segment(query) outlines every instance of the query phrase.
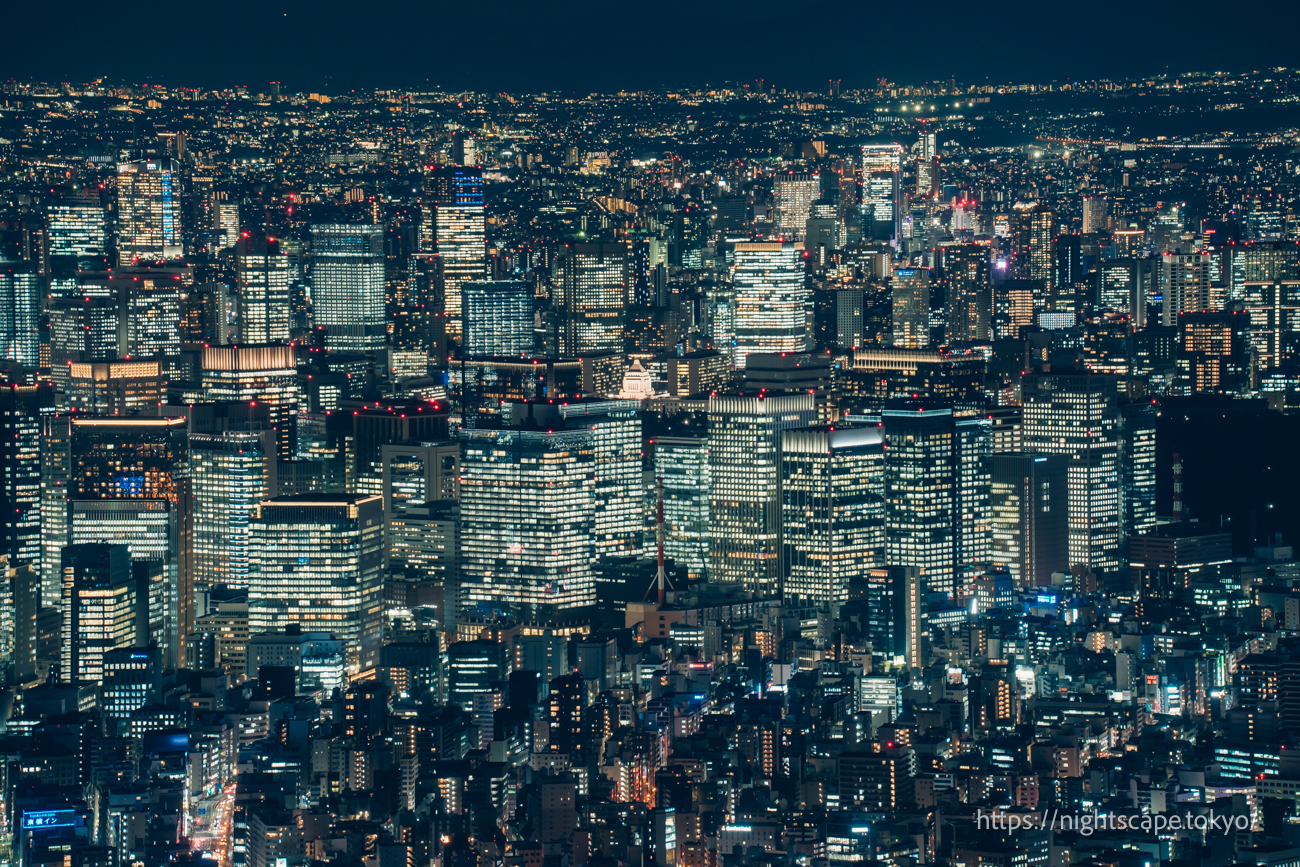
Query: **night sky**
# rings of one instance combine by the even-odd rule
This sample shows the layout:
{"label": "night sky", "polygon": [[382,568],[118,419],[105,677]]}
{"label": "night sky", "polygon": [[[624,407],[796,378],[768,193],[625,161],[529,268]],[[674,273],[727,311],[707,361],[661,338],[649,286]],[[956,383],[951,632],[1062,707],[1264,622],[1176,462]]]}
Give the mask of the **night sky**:
{"label": "night sky", "polygon": [[547,89],[603,90],[747,81],[759,77],[781,88],[822,89],[833,76],[847,88],[868,85],[880,76],[908,84],[954,76],[965,82],[1038,81],[1218,70],[1239,71],[1300,64],[1294,33],[1300,21],[1300,3],[1266,0],[1243,5],[1146,0],[1130,3],[1005,2],[984,4],[931,0],[913,3],[810,2],[798,3],[662,0],[652,3],[589,2],[399,3],[286,0],[130,5],[74,0],[68,3],[9,3],[4,12],[5,51],[0,52],[0,78],[78,82],[99,78],[209,87],[282,81],[286,91],[383,87],[532,91]]}

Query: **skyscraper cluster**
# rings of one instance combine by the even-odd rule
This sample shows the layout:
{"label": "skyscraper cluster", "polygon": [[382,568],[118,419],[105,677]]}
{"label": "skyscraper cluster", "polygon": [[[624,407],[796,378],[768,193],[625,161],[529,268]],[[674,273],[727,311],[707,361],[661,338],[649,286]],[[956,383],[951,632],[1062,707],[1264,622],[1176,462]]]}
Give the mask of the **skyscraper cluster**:
{"label": "skyscraper cluster", "polygon": [[[4,82],[0,122],[0,734],[8,761],[0,778],[0,858],[17,864],[452,867],[833,867],[837,864],[1161,867],[1291,864],[1300,769],[1300,584],[1290,450],[1300,430],[1300,223],[1289,131],[1230,128],[1243,101],[1284,109],[1300,79],[1279,70],[1044,84],[889,83],[808,93],[760,79],[696,89],[578,95],[385,90],[297,93],[279,83],[225,90]],[[1237,823],[1235,835],[1084,832],[1079,817],[1196,821],[1212,811]]]}

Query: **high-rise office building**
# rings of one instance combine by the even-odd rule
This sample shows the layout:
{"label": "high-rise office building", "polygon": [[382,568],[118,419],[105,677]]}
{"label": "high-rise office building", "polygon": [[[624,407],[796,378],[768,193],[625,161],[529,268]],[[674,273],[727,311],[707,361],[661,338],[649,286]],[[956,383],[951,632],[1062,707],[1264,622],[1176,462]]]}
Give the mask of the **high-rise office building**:
{"label": "high-rise office building", "polygon": [[886,442],[885,463],[887,562],[890,566],[915,566],[920,569],[927,599],[953,596],[956,590],[957,526],[958,509],[956,460],[958,445],[952,408],[911,403],[887,407],[882,414]]}
{"label": "high-rise office building", "polygon": [[939,250],[943,272],[947,287],[948,326],[947,342],[989,341],[991,337],[993,297],[988,247],[976,244],[943,245]]}
{"label": "high-rise office building", "polygon": [[245,231],[235,246],[235,261],[237,277],[236,289],[239,338],[241,343],[257,344],[287,342],[291,331],[290,288],[291,276],[289,258],[281,252],[278,240],[261,232]]}
{"label": "high-rise office building", "polygon": [[1023,441],[1025,450],[1064,455],[1069,458],[1070,566],[1085,566],[1100,574],[1120,568],[1120,529],[1121,505],[1116,380],[1106,375],[1050,374],[1026,377],[1022,387],[1024,396],[1024,426]]}
{"label": "high-rise office building", "polygon": [[895,270],[892,283],[893,339],[895,348],[918,349],[930,346],[930,272],[924,268],[901,268]]}
{"label": "high-rise office building", "polygon": [[[93,418],[73,417],[66,446],[68,473],[67,495],[68,537],[72,542],[126,542],[133,562],[152,564],[158,586],[149,595],[150,622],[159,625],[154,632],[169,666],[184,658],[184,639],[193,628],[192,525],[193,509],[190,480],[187,473],[187,426],[185,417],[123,417]],[[161,602],[153,598],[154,591],[165,594]]]}
{"label": "high-rise office building", "polygon": [[161,658],[157,647],[119,647],[104,652],[101,657],[103,709],[105,716],[126,721],[136,711],[159,700],[159,676],[161,672]]}
{"label": "high-rise office building", "polygon": [[992,540],[991,560],[1006,565],[1019,590],[1051,584],[1051,573],[1069,571],[1068,460],[1064,455],[1027,452],[1012,452],[992,455],[992,498],[991,506]]}
{"label": "high-rise office building", "polygon": [[6,558],[9,568],[28,564],[40,571],[42,554],[41,440],[42,415],[53,411],[53,392],[49,385],[0,384],[0,422],[3,426],[4,436],[0,438],[0,466],[5,474],[0,479],[0,557]]}
{"label": "high-rise office building", "polygon": [[693,577],[705,576],[709,549],[709,485],[708,438],[659,436],[653,440],[656,479],[662,479],[664,522],[664,553]]}
{"label": "high-rise office building", "polygon": [[862,152],[862,202],[863,236],[879,240],[887,240],[900,237],[902,202],[901,190],[902,146],[897,144],[882,145],[864,145]]}
{"label": "high-rise office building", "polygon": [[991,457],[993,453],[993,424],[987,414],[959,408],[954,413],[954,428],[956,437],[955,470],[956,485],[955,528],[955,568],[959,573],[964,567],[988,561],[991,542],[990,504],[991,482]]}
{"label": "high-rise office building", "polygon": [[1108,228],[1109,213],[1109,201],[1105,198],[1098,196],[1085,196],[1082,201],[1082,232],[1086,234],[1101,232]]}
{"label": "high-rise office building", "polygon": [[288,624],[298,624],[303,631],[328,632],[345,642],[348,669],[355,673],[378,664],[382,635],[383,506],[380,496],[302,494],[264,500],[255,509],[250,523],[249,622],[250,635],[281,630]]}
{"label": "high-rise office building", "polygon": [[38,327],[43,291],[42,282],[34,267],[27,263],[0,261],[0,359],[10,360],[34,369],[40,365]]}
{"label": "high-rise office building", "polygon": [[534,293],[529,285],[521,281],[476,281],[462,284],[462,346],[464,354],[470,356],[507,356],[516,357],[532,354],[534,346]]}
{"label": "high-rise office building", "polygon": [[1118,402],[1119,422],[1120,473],[1122,496],[1122,538],[1149,533],[1155,530],[1157,524],[1156,501],[1157,467],[1156,436],[1157,407],[1156,401],[1143,399]]}
{"label": "high-rise office building", "polygon": [[867,571],[867,622],[865,632],[871,643],[873,653],[880,653],[887,662],[918,670],[924,665],[924,638],[926,619],[926,603],[922,570],[917,566],[892,566],[874,567]]}
{"label": "high-rise office building", "polygon": [[275,345],[242,345],[222,347],[204,347],[200,360],[200,383],[206,401],[256,403],[268,407],[272,426],[276,433],[278,459],[287,460],[294,458],[297,447],[294,423],[298,411],[299,395],[296,354],[293,346]]}
{"label": "high-rise office building", "polygon": [[783,571],[783,598],[786,605],[826,608],[846,600],[848,581],[872,567],[885,565],[884,436],[880,426],[836,429],[820,427],[785,430],[781,433],[781,472]]}
{"label": "high-rise office building", "polygon": [[87,543],[66,546],[61,555],[62,585],[63,640],[60,675],[63,682],[88,681],[99,683],[103,680],[105,654],[114,649],[134,646],[137,638],[137,608],[136,583],[127,545]]}
{"label": "high-rise office building", "polygon": [[579,244],[568,247],[559,263],[561,283],[557,300],[559,354],[564,357],[579,357],[594,352],[622,352],[630,271],[627,243],[604,243],[600,244]]}
{"label": "high-rise office building", "polygon": [[811,294],[806,285],[804,269],[794,244],[774,242],[742,242],[735,245],[736,264],[733,279],[735,290],[735,359],[737,367],[742,368],[749,353],[803,352],[807,350],[810,330]]}
{"label": "high-rise office building", "polygon": [[161,363],[157,360],[150,361],[75,362],[67,366],[66,404],[73,412],[83,412],[93,415],[132,415],[148,408],[158,407],[165,402],[166,394]]}
{"label": "high-rise office building", "polygon": [[[392,446],[408,449],[428,443],[443,441],[447,438],[449,412],[445,405],[421,401],[396,401],[356,410],[352,414],[351,468],[347,485],[350,492],[384,495],[386,476],[392,480],[392,467],[386,463],[386,448]],[[427,498],[440,499],[445,492]],[[426,475],[425,480],[433,481]]]}
{"label": "high-rise office building", "polygon": [[118,251],[120,264],[127,265],[134,261],[174,258],[182,255],[182,213],[180,194],[179,166],[171,159],[150,159],[121,164],[117,168],[118,226]]}
{"label": "high-rise office building", "polygon": [[274,431],[227,431],[216,433],[191,433],[188,440],[194,509],[193,519],[194,581],[197,589],[206,590],[218,583],[246,589],[250,566],[250,521],[256,505],[276,494],[275,475],[276,445]]}
{"label": "high-rise office building", "polygon": [[1016,276],[1026,280],[1041,281],[1043,296],[1035,298],[1035,311],[1045,310],[1048,294],[1053,287],[1055,270],[1054,248],[1057,231],[1055,213],[1046,208],[1032,205],[1023,207],[1018,205],[1012,214],[1010,227],[1013,261]]}
{"label": "high-rise office building", "polygon": [[60,603],[62,591],[61,551],[70,541],[68,506],[71,475],[71,423],[68,414],[42,416],[40,420],[40,508],[39,521],[41,545],[41,605],[56,608]]}
{"label": "high-rise office building", "polygon": [[184,296],[179,330],[182,344],[193,346],[212,345],[227,345],[230,341],[228,313],[229,296],[227,286],[221,282],[190,285]]}
{"label": "high-rise office building", "polygon": [[1242,394],[1251,388],[1250,314],[1243,312],[1184,312],[1177,317],[1175,324],[1178,329],[1177,361],[1179,382],[1178,387],[1181,394]]}
{"label": "high-rise office building", "polygon": [[467,282],[486,280],[485,217],[482,169],[462,166],[443,167],[432,179],[432,215],[426,211],[425,222],[433,227],[436,240],[436,252],[441,256],[444,282],[444,309],[448,338],[459,344],[462,319],[461,287]]}
{"label": "high-rise office building", "polygon": [[461,611],[504,610],[528,620],[544,620],[570,609],[583,609],[595,603],[595,586],[591,566],[594,557],[595,471],[594,432],[585,424],[568,427],[552,405],[522,404],[523,412],[532,412],[532,423],[526,428],[522,417],[510,428],[461,430]]}
{"label": "high-rise office building", "polygon": [[175,275],[160,275],[156,278],[136,274],[131,282],[120,286],[117,291],[120,307],[118,351],[124,357],[133,359],[155,357],[179,354],[181,346],[179,323],[181,319],[183,288],[179,279],[172,279]]}
{"label": "high-rise office building", "polygon": [[937,134],[933,131],[925,130],[919,135],[916,151],[916,192],[918,196],[927,197],[934,193],[936,179],[935,162],[937,153],[936,148],[936,142]]}
{"label": "high-rise office building", "polygon": [[384,228],[377,225],[324,224],[311,226],[311,275],[313,323],[324,328],[326,347],[331,350],[372,352],[383,348],[386,341],[386,306],[384,243]]}
{"label": "high-rise office building", "polygon": [[1208,311],[1210,306],[1210,282],[1209,275],[1210,257],[1208,253],[1177,254],[1167,253],[1159,259],[1159,289],[1162,297],[1161,324],[1167,327],[1178,326],[1180,314]]}
{"label": "high-rise office building", "polygon": [[785,239],[793,240],[802,237],[813,205],[821,196],[821,179],[818,173],[799,173],[790,172],[776,175],[773,180],[774,224],[775,231]]}
{"label": "high-rise office building", "polygon": [[106,253],[106,213],[97,194],[84,190],[46,207],[47,268],[51,297],[60,298],[75,292],[77,270],[86,260],[101,257]]}
{"label": "high-rise office building", "polygon": [[588,426],[592,431],[595,468],[593,535],[595,558],[600,559],[612,557],[639,557],[642,551],[644,535],[647,528],[642,471],[642,429],[640,400],[581,399],[565,402],[559,410],[569,426]]}
{"label": "high-rise office building", "polygon": [[51,377],[58,391],[66,395],[69,385],[69,365],[78,362],[100,362],[118,358],[119,310],[115,299],[100,297],[70,297],[55,299],[49,306],[50,335]]}
{"label": "high-rise office building", "polygon": [[780,591],[781,551],[780,431],[809,426],[815,419],[814,396],[805,392],[754,397],[723,395],[710,397],[708,405],[709,455],[709,575],[712,582],[738,584],[762,596],[776,596]]}

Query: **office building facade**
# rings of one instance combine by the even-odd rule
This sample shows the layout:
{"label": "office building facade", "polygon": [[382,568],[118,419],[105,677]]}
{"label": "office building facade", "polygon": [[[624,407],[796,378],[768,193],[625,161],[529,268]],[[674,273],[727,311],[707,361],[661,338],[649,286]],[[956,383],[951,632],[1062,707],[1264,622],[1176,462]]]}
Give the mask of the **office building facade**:
{"label": "office building facade", "polygon": [[250,521],[249,626],[251,635],[281,630],[288,624],[298,624],[303,631],[327,631],[346,643],[348,671],[358,672],[378,664],[382,637],[383,506],[381,496],[302,494],[269,499],[257,504]]}

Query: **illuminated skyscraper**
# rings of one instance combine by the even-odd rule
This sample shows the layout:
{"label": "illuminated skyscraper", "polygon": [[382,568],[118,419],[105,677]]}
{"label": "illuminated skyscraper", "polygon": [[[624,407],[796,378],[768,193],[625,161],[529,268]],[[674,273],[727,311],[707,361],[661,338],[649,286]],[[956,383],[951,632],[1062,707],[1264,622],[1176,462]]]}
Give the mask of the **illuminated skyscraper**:
{"label": "illuminated skyscraper", "polygon": [[324,328],[326,345],[329,350],[372,352],[383,348],[386,341],[386,301],[383,227],[376,225],[327,224],[311,226],[311,275],[313,320],[315,325]]}
{"label": "illuminated skyscraper", "polygon": [[1105,375],[1051,374],[1024,378],[1024,448],[1028,451],[1066,455],[1069,459],[1070,566],[1084,565],[1101,574],[1119,569],[1121,503],[1116,381]]}
{"label": "illuminated skyscraper", "polygon": [[41,463],[40,440],[42,416],[53,410],[53,390],[48,384],[27,386],[9,384],[0,386],[0,420],[5,434],[0,440],[0,465],[5,470],[0,485],[0,555],[5,557],[10,567],[29,564],[39,571],[41,567]]}
{"label": "illuminated skyscraper", "polygon": [[1035,297],[1035,312],[1046,310],[1049,295],[1054,286],[1055,266],[1054,250],[1057,233],[1055,213],[1045,207],[1017,205],[1011,216],[1010,232],[1012,244],[1013,263],[1016,276],[1026,280],[1042,281],[1042,293]]}
{"label": "illuminated skyscraper", "polygon": [[640,556],[647,527],[642,472],[642,438],[641,405],[637,400],[582,399],[563,403],[559,411],[570,427],[584,426],[592,429],[595,471],[593,534],[596,558]]}
{"label": "illuminated skyscraper", "polygon": [[970,414],[955,418],[951,408],[918,401],[901,401],[886,407],[882,415],[887,446],[885,454],[886,518],[888,564],[921,567],[928,597],[935,600],[953,596],[958,591],[957,574],[963,567],[988,559],[992,531],[989,521],[991,422],[987,417]]}
{"label": "illuminated skyscraper", "polygon": [[665,538],[664,542],[665,554],[680,567],[684,567],[693,578],[705,575],[709,548],[709,480],[708,439],[703,437],[671,437],[661,436],[654,439],[655,476],[663,480]]}
{"label": "illuminated skyscraper", "polygon": [[273,431],[225,431],[218,433],[194,433],[189,436],[189,463],[193,489],[194,577],[196,588],[206,589],[218,584],[247,588],[250,563],[249,521],[257,504],[275,495],[275,440]]}
{"label": "illuminated skyscraper", "polygon": [[445,290],[444,295],[447,335],[456,343],[460,343],[462,318],[461,288],[465,282],[486,280],[485,220],[483,178],[481,169],[461,166],[447,166],[432,178],[432,221],[436,242],[436,251],[442,258]]}
{"label": "illuminated skyscraper", "polygon": [[893,347],[912,349],[924,348],[930,346],[929,320],[930,314],[930,275],[928,270],[923,268],[904,268],[895,270],[892,283]]}
{"label": "illuminated skyscraper", "polygon": [[470,356],[509,356],[532,355],[534,344],[534,297],[532,287],[521,281],[484,281],[467,283],[462,286],[462,333],[464,354]]}
{"label": "illuminated skyscraper", "polygon": [[1087,196],[1082,201],[1082,230],[1085,234],[1105,231],[1108,226],[1108,219],[1109,201],[1103,197],[1095,196]]}
{"label": "illuminated skyscraper", "polygon": [[266,499],[255,508],[250,525],[249,634],[282,631],[287,624],[298,624],[304,632],[328,632],[345,643],[348,669],[354,673],[377,665],[382,641],[382,615],[383,509],[381,496],[304,494]]}
{"label": "illuminated skyscraper", "polygon": [[168,665],[184,658],[183,639],[191,632],[193,614],[191,482],[186,471],[187,423],[185,417],[73,417],[68,444],[68,492],[71,542],[126,542],[131,548],[131,560],[153,564],[166,597],[161,609],[151,601],[151,622],[159,622],[158,641]]}
{"label": "illuminated skyscraper", "polygon": [[32,369],[39,366],[38,320],[41,312],[42,282],[35,269],[26,263],[0,261],[0,358],[17,362]]}
{"label": "illuminated skyscraper", "polygon": [[1118,406],[1119,420],[1120,470],[1123,508],[1122,531],[1123,535],[1151,533],[1157,526],[1156,493],[1157,467],[1156,436],[1157,405],[1153,400],[1121,401]]}
{"label": "illuminated skyscraper", "polygon": [[290,337],[290,264],[287,256],[282,254],[276,239],[259,232],[243,232],[235,247],[237,310],[239,322],[239,339],[241,343],[268,343],[287,342]]}
{"label": "illuminated skyscraper", "polygon": [[940,253],[944,275],[947,282],[949,314],[947,333],[947,342],[986,341],[991,339],[993,290],[991,282],[988,247],[975,244],[961,244],[941,247]]}
{"label": "illuminated skyscraper", "polygon": [[87,543],[67,546],[62,553],[62,578],[63,642],[60,673],[62,682],[88,681],[99,683],[103,678],[104,654],[113,649],[134,646],[137,636],[137,607],[136,584],[127,545]]}
{"label": "illuminated skyscraper", "polygon": [[782,541],[784,553],[783,599],[787,605],[825,608],[847,600],[848,579],[885,563],[884,436],[880,426],[841,429],[813,428],[786,430],[781,433],[781,492],[783,508]]}
{"label": "illuminated skyscraper", "polygon": [[738,584],[760,595],[773,596],[779,593],[782,564],[780,476],[780,431],[809,426],[816,418],[813,394],[791,393],[764,397],[710,396],[708,407],[709,443],[709,572],[711,581]]}
{"label": "illuminated skyscraper", "polygon": [[863,235],[875,239],[886,240],[899,237],[901,224],[901,173],[903,154],[903,146],[896,144],[863,146],[862,161],[862,201]]}
{"label": "illuminated skyscraper", "polygon": [[795,173],[777,174],[773,180],[774,226],[777,233],[787,240],[802,238],[813,204],[821,197],[821,182],[819,174]]}
{"label": "illuminated skyscraper", "polygon": [[748,353],[802,352],[807,350],[810,329],[811,295],[806,285],[804,269],[794,244],[773,242],[742,242],[735,245],[736,264],[733,279],[735,290],[735,314],[736,366],[743,369]]}
{"label": "illuminated skyscraper", "polygon": [[992,459],[992,490],[991,507],[992,539],[991,560],[1006,565],[1019,590],[1051,584],[1051,573],[1069,571],[1068,468],[1068,460],[1064,455],[1016,452],[995,454]]}
{"label": "illuminated skyscraper", "polygon": [[630,277],[628,249],[626,243],[575,244],[566,250],[561,261],[561,283],[556,305],[559,318],[559,354],[564,357],[578,357],[595,352],[623,352],[623,334]]}
{"label": "illuminated skyscraper", "polygon": [[77,269],[81,261],[94,257],[102,257],[106,250],[106,213],[97,196],[84,189],[79,194],[49,205],[46,212],[46,228],[48,248],[48,267],[50,282],[50,294],[55,298],[62,297],[75,291]]}
{"label": "illuminated skyscraper", "polygon": [[919,196],[928,197],[934,192],[935,182],[934,166],[936,155],[936,133],[932,131],[923,131],[919,137],[916,152],[916,191]]}
{"label": "illuminated skyscraper", "polygon": [[591,566],[594,557],[596,468],[593,431],[587,425],[566,426],[553,405],[522,404],[520,412],[535,412],[529,426],[461,430],[461,611],[507,610],[529,621],[545,620],[567,610],[585,608],[595,604],[595,586]]}
{"label": "illuminated skyscraper", "polygon": [[293,346],[241,346],[205,347],[201,353],[200,368],[201,385],[205,400],[220,402],[230,401],[247,403],[255,401],[268,407],[272,426],[276,433],[279,459],[286,460],[293,458],[297,448],[294,427],[299,401],[296,355]]}
{"label": "illuminated skyscraper", "polygon": [[1179,326],[1179,314],[1205,311],[1210,307],[1209,253],[1167,254],[1160,258],[1159,288],[1162,295],[1161,326]]}
{"label": "illuminated skyscraper", "polygon": [[179,257],[182,253],[182,214],[177,164],[169,159],[149,159],[118,165],[117,189],[118,205],[118,250],[120,263],[125,266],[136,260],[153,260]]}
{"label": "illuminated skyscraper", "polygon": [[137,275],[134,280],[118,289],[120,307],[119,332],[119,353],[128,358],[148,358],[179,354],[181,346],[179,327],[184,287],[179,279],[170,279],[171,275],[159,275],[155,278]]}

